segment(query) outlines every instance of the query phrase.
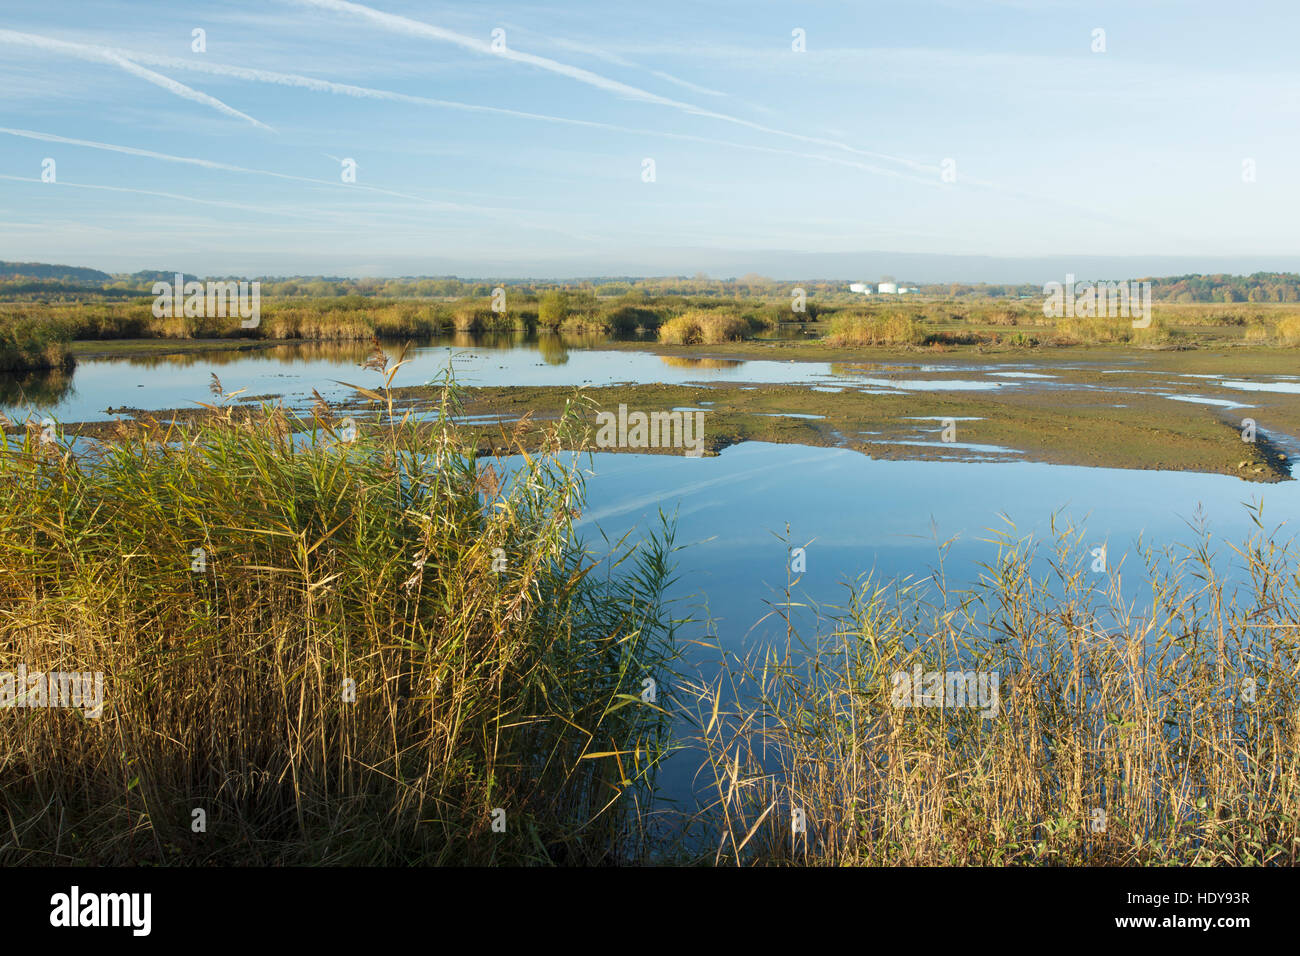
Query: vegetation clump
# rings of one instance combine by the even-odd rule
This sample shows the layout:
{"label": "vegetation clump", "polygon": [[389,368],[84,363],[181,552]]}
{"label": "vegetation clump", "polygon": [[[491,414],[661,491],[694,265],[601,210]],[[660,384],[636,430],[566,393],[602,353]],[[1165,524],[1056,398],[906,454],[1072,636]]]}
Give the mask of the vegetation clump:
{"label": "vegetation clump", "polygon": [[29,371],[72,368],[76,363],[70,348],[70,333],[65,325],[22,312],[0,316],[0,372],[25,372]]}
{"label": "vegetation clump", "polygon": [[[645,681],[663,680],[672,634],[660,598],[669,577],[670,535],[599,554],[586,550],[573,529],[584,499],[578,459],[560,450],[578,443],[576,408],[550,425],[544,454],[482,462],[453,426],[458,394],[447,386],[434,421],[341,419],[322,399],[306,420],[278,408],[236,409],[215,380],[210,416],[191,426],[123,425],[115,439],[74,451],[33,432],[5,441],[0,461],[0,671],[103,673],[103,711],[97,719],[75,709],[0,708],[0,804],[6,812],[0,864],[423,864],[612,863],[636,857],[643,833],[636,809],[644,802],[665,743],[664,712],[644,695]],[[384,387],[358,389],[382,404],[393,372],[381,350],[369,366],[384,369]],[[194,808],[204,810],[206,833],[191,830]]]}
{"label": "vegetation clump", "polygon": [[716,310],[693,310],[668,320],[659,329],[660,342],[667,344],[694,345],[741,341],[752,336],[755,326],[748,320],[732,313]]}
{"label": "vegetation clump", "polygon": [[[861,582],[814,640],[798,632],[790,594],[774,605],[786,623],[789,642],[754,658],[729,657],[718,676],[695,684],[692,744],[706,753],[699,817],[717,863],[853,865],[1295,865],[1300,858],[1300,765],[1299,690],[1292,676],[1300,663],[1294,633],[1300,622],[1294,542],[1262,531],[1232,550],[1244,573],[1239,586],[1227,582],[1207,533],[1183,553],[1139,547],[1147,602],[1134,605],[1114,567],[1098,588],[1082,531],[1057,527],[1046,556],[1011,529],[998,535],[997,554],[970,592],[950,592],[942,581]],[[802,831],[792,833],[792,814],[797,808]]]}

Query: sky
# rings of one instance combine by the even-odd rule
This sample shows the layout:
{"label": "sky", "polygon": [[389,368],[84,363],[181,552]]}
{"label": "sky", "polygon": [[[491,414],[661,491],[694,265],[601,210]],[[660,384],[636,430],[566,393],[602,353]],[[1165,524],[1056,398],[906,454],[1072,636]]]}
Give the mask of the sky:
{"label": "sky", "polygon": [[226,275],[443,275],[521,277],[694,274],[872,279],[891,271],[910,281],[1037,281],[1102,268],[1143,272],[1300,270],[1300,64],[1294,53],[1300,3],[1214,0],[934,0],[765,2],[575,0],[470,4],[428,0],[95,0],[0,1],[0,259],[90,266],[114,272],[155,269]]}

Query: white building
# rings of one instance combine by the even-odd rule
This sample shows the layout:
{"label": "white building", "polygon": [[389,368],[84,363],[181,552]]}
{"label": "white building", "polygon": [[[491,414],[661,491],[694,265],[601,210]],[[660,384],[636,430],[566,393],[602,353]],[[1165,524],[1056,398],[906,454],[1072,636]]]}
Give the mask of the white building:
{"label": "white building", "polygon": [[856,282],[854,283],[850,283],[849,287],[851,292],[869,295],[873,294],[869,283]]}
{"label": "white building", "polygon": [[899,290],[895,282],[881,282],[878,286],[878,292],[881,294],[897,294]]}

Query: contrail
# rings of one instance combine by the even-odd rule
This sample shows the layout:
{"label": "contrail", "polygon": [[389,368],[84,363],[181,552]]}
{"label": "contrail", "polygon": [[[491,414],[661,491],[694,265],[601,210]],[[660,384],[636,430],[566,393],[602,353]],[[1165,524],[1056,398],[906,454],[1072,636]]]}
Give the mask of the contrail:
{"label": "contrail", "polygon": [[[670,107],[691,115],[717,120],[771,135],[780,136],[869,158],[900,164],[929,176],[941,172],[938,165],[856,148],[840,141],[801,134],[768,126],[659,95],[583,69],[548,58],[509,49],[493,50],[490,44],[482,40],[424,22],[385,12],[348,0],[287,0],[295,3],[359,17],[387,30],[405,35],[448,42],[476,52],[531,65],[634,100]],[[1051,203],[1060,206],[1069,206],[1095,218],[1120,222],[1126,221],[1099,213],[1089,205],[1030,195],[989,181],[962,175],[961,183],[1038,204]]]}
{"label": "contrail", "polygon": [[[269,214],[278,219],[286,217],[346,224],[355,229],[357,213],[354,207],[337,210],[317,208],[304,210],[280,206],[274,207],[224,200],[206,199],[177,193],[131,187],[72,182],[60,179],[52,184],[36,177],[28,177],[0,174],[0,180],[34,184],[44,187],[53,186],[149,196],[203,205],[249,211],[264,217]],[[379,216],[400,221],[407,220],[407,216],[382,209],[376,210],[372,208],[363,214],[368,218]],[[412,216],[422,215],[412,212]]]}
{"label": "contrail", "polygon": [[344,183],[340,180],[319,179],[230,164],[194,157],[179,156],[145,149],[73,138],[35,131],[0,126],[0,134],[90,148],[224,171],[375,193],[423,203],[449,211],[470,212],[508,220],[513,224],[558,233],[586,241],[602,241],[604,237],[569,232],[551,225],[535,224],[521,217],[521,211],[449,202],[357,183]]}
{"label": "contrail", "polygon": [[651,75],[663,80],[704,95],[719,97],[725,97],[729,95],[726,93],[708,88],[682,79],[662,71],[656,70],[651,70]]}
{"label": "contrail", "polygon": [[0,174],[0,180],[38,184],[43,186],[54,185],[60,187],[137,194],[212,206],[250,211],[263,215],[273,211],[276,217],[286,217],[338,219],[342,215],[352,217],[353,213],[335,213],[325,210],[303,210],[280,208],[270,210],[265,206],[226,200],[206,199],[170,192],[111,185],[71,182],[60,179],[53,183],[48,183],[36,177],[28,177]]}
{"label": "contrail", "polygon": [[384,12],[347,0],[288,0],[295,3],[360,17],[389,31],[451,43],[476,52],[530,65],[627,98],[676,109],[689,114],[730,123],[768,134],[781,136],[874,158],[902,164],[918,170],[937,171],[937,167],[904,158],[858,149],[842,142],[782,130],[659,95],[572,65],[548,58],[509,49],[493,50],[490,44],[479,39],[409,18]]}
{"label": "contrail", "polygon": [[83,59],[115,65],[129,73],[185,99],[211,107],[226,115],[246,121],[259,128],[274,132],[271,127],[215,98],[137,64],[106,48],[57,40],[42,36],[0,29],[0,41],[78,57]]}
{"label": "contrail", "polygon": [[835,164],[932,186],[941,185],[937,179],[923,179],[893,170],[837,157],[755,145],[701,136],[630,127],[597,121],[417,96],[393,91],[345,84],[304,76],[197,60],[191,60],[126,51],[116,51],[130,60],[172,68],[185,69],[216,75],[346,96],[390,101],[422,106],[500,115],[537,121],[703,143],[748,151],[790,156]]}
{"label": "contrail", "polygon": [[[548,37],[549,42],[565,49],[604,60],[621,67],[638,70],[645,70],[645,68],[636,63],[602,49],[562,38]],[[647,70],[653,76],[696,93],[716,97],[729,97],[727,93],[699,85],[659,70]]]}

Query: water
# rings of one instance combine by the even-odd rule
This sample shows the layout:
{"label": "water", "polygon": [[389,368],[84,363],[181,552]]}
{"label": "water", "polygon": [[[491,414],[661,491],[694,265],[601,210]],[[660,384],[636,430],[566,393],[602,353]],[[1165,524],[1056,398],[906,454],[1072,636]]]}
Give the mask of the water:
{"label": "water", "polygon": [[977,463],[927,460],[875,460],[849,450],[749,442],[727,448],[714,458],[594,454],[586,508],[578,530],[598,525],[615,540],[629,529],[655,527],[659,508],[677,516],[682,578],[677,597],[706,595],[723,645],[740,649],[750,628],[786,580],[787,546],[805,546],[807,566],[799,592],[814,601],[843,603],[845,585],[870,572],[882,579],[926,576],[939,562],[938,542],[954,539],[944,562],[954,584],[970,583],[977,563],[995,555],[994,531],[1049,539],[1053,514],[1085,528],[1088,547],[1106,546],[1113,566],[1127,550],[1131,577],[1139,577],[1132,550],[1139,540],[1158,545],[1191,541],[1190,525],[1203,515],[1217,540],[1239,542],[1256,530],[1246,505],[1264,505],[1264,526],[1300,525],[1300,482],[1250,486],[1235,477],[1194,473],[1089,468],[1020,461]]}
{"label": "water", "polygon": [[[451,336],[414,347],[393,382],[397,386],[426,384],[451,367],[459,383],[472,386],[599,386],[620,383],[690,383],[823,384],[831,380],[870,392],[934,389],[993,389],[1014,386],[1014,382],[891,378],[882,377],[866,366],[841,366],[833,363],[697,358],[577,346],[599,345],[604,339],[520,335],[512,336]],[[313,387],[330,401],[353,396],[341,381],[372,388],[381,381],[376,372],[361,368],[370,349],[363,343],[308,343],[238,351],[216,351],[160,356],[90,359],[81,362],[63,389],[44,394],[14,382],[0,381],[0,405],[10,416],[47,415],[63,422],[112,420],[107,408],[124,406],[148,410],[190,407],[197,401],[209,401],[210,375],[216,374],[227,391],[242,389],[241,401],[276,395],[291,405],[308,404]],[[400,352],[401,343],[386,343],[391,356]]]}
{"label": "water", "polygon": [[[563,386],[660,383],[669,384],[702,383],[804,384],[825,391],[853,390],[865,395],[944,391],[967,392],[1068,388],[1126,392],[1122,379],[1111,388],[1058,381],[1051,370],[1031,369],[1013,362],[985,365],[945,364],[932,361],[863,363],[751,360],[679,356],[601,347],[608,341],[603,335],[499,333],[449,335],[416,345],[393,381],[396,386],[425,384],[452,367],[459,382],[469,385]],[[49,416],[61,422],[112,420],[120,407],[154,410],[194,407],[194,403],[210,401],[210,376],[216,374],[227,391],[243,390],[237,401],[281,399],[291,406],[309,405],[313,388],[332,401],[355,396],[341,381],[372,388],[382,381],[378,373],[361,368],[370,349],[366,343],[295,343],[255,349],[227,349],[177,354],[84,359],[72,374],[0,375],[0,408],[13,419]],[[1262,376],[1247,381],[1238,376],[1198,376],[1199,381],[1237,391],[1294,392],[1300,387],[1291,376]],[[1235,408],[1235,401],[1184,394],[1188,376],[1168,374],[1169,388],[1147,388],[1141,393]],[[385,343],[391,355],[399,353],[402,343]]]}
{"label": "water", "polygon": [[[1146,579],[1134,547],[1191,544],[1202,518],[1217,545],[1218,569],[1230,578],[1239,561],[1226,543],[1240,543],[1257,530],[1246,506],[1262,507],[1263,527],[1288,540],[1300,516],[1300,482],[1249,486],[1235,477],[1192,473],[1088,468],[1028,462],[971,463],[925,460],[873,460],[851,450],[751,442],[729,447],[713,458],[593,454],[586,510],[577,526],[587,540],[598,542],[597,525],[612,539],[658,526],[660,508],[677,518],[679,580],[670,592],[676,616],[694,618],[678,632],[687,668],[707,680],[717,671],[718,652],[695,642],[715,641],[722,649],[744,656],[771,643],[784,647],[785,622],[774,617],[758,623],[783,597],[791,546],[805,548],[806,569],[790,599],[833,609],[846,605],[850,587],[870,573],[879,582],[932,576],[940,565],[940,543],[951,540],[942,563],[949,590],[968,588],[978,579],[978,564],[996,557],[995,531],[1050,540],[1053,515],[1084,529],[1082,543],[1088,550],[1105,545],[1109,567],[1122,567],[1123,593],[1140,603]],[[672,799],[689,801],[699,758],[688,751],[667,761],[659,776],[663,794]],[[793,610],[790,617],[805,638],[817,633],[812,610]],[[1106,575],[1095,574],[1097,588],[1106,588]]]}
{"label": "water", "polygon": [[[784,635],[784,623],[773,618],[757,624],[783,596],[791,546],[804,547],[806,564],[793,599],[829,607],[845,604],[851,586],[870,573],[878,581],[928,578],[940,564],[940,542],[949,542],[943,565],[950,589],[973,584],[980,563],[996,556],[995,532],[1048,539],[1053,514],[1086,526],[1086,547],[1105,547],[1112,568],[1128,552],[1125,590],[1137,597],[1143,581],[1132,550],[1139,540],[1159,546],[1193,541],[1191,526],[1204,516],[1217,541],[1239,542],[1256,530],[1244,504],[1262,505],[1265,528],[1300,519],[1300,484],[1256,485],[1230,476],[1061,466],[1024,461],[1016,451],[989,445],[962,445],[980,460],[873,460],[853,450],[750,442],[726,448],[716,457],[696,459],[669,455],[597,454],[589,458],[588,502],[577,529],[593,542],[597,525],[613,540],[657,527],[659,509],[676,516],[680,579],[671,591],[677,614],[695,618],[678,635],[690,650],[687,663],[707,675],[718,654],[692,642],[709,639],[740,655]],[[422,384],[440,375],[451,361],[458,381],[470,385],[604,385],[616,383],[802,383],[821,392],[902,393],[1063,388],[1052,369],[922,362],[840,363],[690,358],[606,348],[600,336],[449,336],[417,347],[394,381],[398,385]],[[373,388],[379,376],[362,368],[368,345],[312,343],[162,356],[85,360],[72,375],[0,377],[0,406],[13,418],[48,415],[64,422],[112,419],[111,407],[167,409],[211,400],[207,386],[213,373],[245,402],[277,396],[293,406],[309,403],[313,388],[331,400],[352,396],[344,381]],[[1173,392],[1180,378],[1239,391],[1295,391],[1294,376],[1170,376],[1168,387],[1145,391],[1174,400],[1231,406],[1228,400]],[[667,794],[683,798],[692,791],[690,759],[669,760],[661,781]],[[913,415],[917,433],[905,443],[934,444],[941,416]],[[812,613],[795,611],[795,623],[813,633]],[[1116,376],[1113,392],[1127,391],[1124,376]],[[1230,566],[1233,555],[1221,545],[1220,558]]]}

